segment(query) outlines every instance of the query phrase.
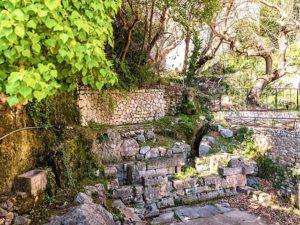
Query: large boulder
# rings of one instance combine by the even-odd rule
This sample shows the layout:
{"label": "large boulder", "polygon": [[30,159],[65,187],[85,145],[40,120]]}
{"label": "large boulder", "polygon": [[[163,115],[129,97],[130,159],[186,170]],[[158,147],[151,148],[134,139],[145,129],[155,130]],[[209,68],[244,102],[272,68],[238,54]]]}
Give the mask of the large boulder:
{"label": "large boulder", "polygon": [[70,210],[69,212],[62,216],[52,218],[50,222],[46,225],[72,225],[76,224],[85,225],[98,225],[102,224],[109,225],[115,225],[112,214],[109,213],[105,208],[100,205],[94,204],[82,204]]}
{"label": "large boulder", "polygon": [[104,164],[102,163],[120,162],[122,161],[121,148],[123,141],[119,132],[112,129],[107,129],[102,135],[98,137],[98,143],[92,147],[93,158],[96,160],[97,166],[101,166]]}

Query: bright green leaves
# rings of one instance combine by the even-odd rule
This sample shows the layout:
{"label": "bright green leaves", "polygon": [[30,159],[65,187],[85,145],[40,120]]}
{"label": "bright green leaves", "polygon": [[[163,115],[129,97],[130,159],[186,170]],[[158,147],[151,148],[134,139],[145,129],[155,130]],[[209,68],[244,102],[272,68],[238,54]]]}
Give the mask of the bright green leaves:
{"label": "bright green leaves", "polygon": [[61,2],[60,0],[44,0],[45,4],[49,10],[53,11],[54,10],[60,6]]}
{"label": "bright green leaves", "polygon": [[40,100],[54,94],[59,90],[68,91],[74,90],[78,85],[83,83],[91,87],[99,89],[103,88],[106,84],[114,84],[117,79],[115,73],[111,71],[112,66],[111,62],[106,58],[105,49],[105,44],[112,44],[113,36],[112,18],[117,12],[120,5],[120,0],[107,0],[103,1],[85,0],[81,1],[53,0],[45,0],[33,1],[29,4],[24,4],[24,1],[14,0],[1,0],[0,9],[0,92],[4,92],[8,98],[8,104],[11,106],[21,103],[25,103],[34,99]]}
{"label": "bright green leaves", "polygon": [[20,37],[23,38],[25,34],[25,30],[24,25],[23,23],[20,23],[16,24],[15,30],[15,34]]}

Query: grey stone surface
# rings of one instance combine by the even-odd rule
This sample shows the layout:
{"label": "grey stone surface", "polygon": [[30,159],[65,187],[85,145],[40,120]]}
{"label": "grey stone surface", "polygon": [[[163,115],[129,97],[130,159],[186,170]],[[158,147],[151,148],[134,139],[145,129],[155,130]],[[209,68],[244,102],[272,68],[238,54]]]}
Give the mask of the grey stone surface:
{"label": "grey stone surface", "polygon": [[76,197],[75,201],[80,204],[89,204],[93,203],[93,199],[88,195],[85,193],[79,192]]}
{"label": "grey stone surface", "polygon": [[145,157],[145,159],[151,159],[158,158],[160,155],[160,153],[158,149],[153,148],[151,149],[150,150],[146,152]]}
{"label": "grey stone surface", "polygon": [[220,175],[225,176],[229,176],[233,175],[240,174],[243,172],[243,168],[241,167],[233,167],[235,168],[227,167],[219,167],[219,169],[218,170]]}
{"label": "grey stone surface", "polygon": [[160,214],[158,207],[157,209],[157,205],[154,203],[147,205],[146,208],[145,214],[145,218],[149,218],[159,216],[159,212]]}
{"label": "grey stone surface", "polygon": [[245,161],[243,157],[239,157],[241,158],[234,158],[230,160],[229,159],[228,166],[228,167],[232,167],[232,168],[236,167],[240,167],[244,165]]}
{"label": "grey stone surface", "polygon": [[145,143],[146,141],[146,139],[144,135],[142,134],[140,134],[136,136],[136,140],[141,143]]}
{"label": "grey stone surface", "polygon": [[22,192],[27,192],[27,193],[32,195],[33,196],[37,196],[45,191],[47,184],[47,172],[48,171],[44,170],[35,169],[27,172],[18,176],[17,177],[14,186],[15,191]]}
{"label": "grey stone surface", "polygon": [[118,209],[123,216],[123,224],[129,224],[142,225],[147,224],[141,220],[139,216],[135,213],[133,209],[128,207],[120,200],[115,200],[111,206],[117,209]]}
{"label": "grey stone surface", "polygon": [[31,222],[31,220],[23,216],[17,215],[14,220],[14,225],[29,225]]}
{"label": "grey stone surface", "polygon": [[176,221],[174,214],[174,212],[166,212],[168,213],[164,213],[153,219],[150,224],[153,225],[166,225],[171,223],[175,221]]}
{"label": "grey stone surface", "polygon": [[156,135],[153,131],[149,130],[147,132],[146,130],[145,137],[148,141],[149,140],[156,141]]}
{"label": "grey stone surface", "polygon": [[190,220],[186,222],[185,221],[185,225],[270,225],[270,223],[260,217],[238,210],[234,210],[229,212],[221,214],[216,214],[216,215],[205,218],[199,218],[194,220]]}
{"label": "grey stone surface", "polygon": [[52,218],[51,221],[46,225],[72,225],[76,224],[85,225],[105,225],[115,225],[115,223],[113,219],[113,216],[100,205],[94,204],[82,204],[70,210],[69,212],[62,216]]}
{"label": "grey stone surface", "polygon": [[140,154],[141,154],[145,155],[149,150],[150,152],[151,147],[149,146],[144,146],[140,148]]}
{"label": "grey stone surface", "polygon": [[136,140],[134,139],[128,139],[124,140],[121,146],[121,155],[125,157],[132,157],[139,153],[139,146]]}
{"label": "grey stone surface", "polygon": [[220,211],[217,207],[209,205],[201,207],[185,207],[175,210],[175,212],[176,216],[180,218],[181,221],[186,221],[195,219],[200,218],[206,218],[220,213]]}
{"label": "grey stone surface", "polygon": [[232,130],[225,128],[219,125],[218,126],[218,131],[222,136],[226,138],[230,138],[234,136],[232,135],[234,135]]}

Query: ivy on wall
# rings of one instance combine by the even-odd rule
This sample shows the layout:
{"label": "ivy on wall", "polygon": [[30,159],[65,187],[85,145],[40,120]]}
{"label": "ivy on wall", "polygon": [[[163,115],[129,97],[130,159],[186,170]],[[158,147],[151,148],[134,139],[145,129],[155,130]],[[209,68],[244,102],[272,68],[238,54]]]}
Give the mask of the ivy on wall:
{"label": "ivy on wall", "polygon": [[7,101],[10,106],[31,101],[35,99],[39,101],[60,91],[70,91],[76,89],[79,84],[83,84],[99,90],[106,84],[113,85],[117,80],[116,74],[111,70],[112,64],[107,58],[105,52],[105,44],[113,45],[113,30],[112,26],[113,18],[120,7],[120,0],[107,0],[103,1],[87,0],[1,0],[0,7],[0,93],[5,93]]}

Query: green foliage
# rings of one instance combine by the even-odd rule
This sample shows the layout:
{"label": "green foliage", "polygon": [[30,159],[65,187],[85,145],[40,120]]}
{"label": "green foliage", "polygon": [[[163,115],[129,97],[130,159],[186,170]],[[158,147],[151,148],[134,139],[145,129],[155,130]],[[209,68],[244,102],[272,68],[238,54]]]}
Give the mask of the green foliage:
{"label": "green foliage", "polygon": [[39,101],[34,101],[31,103],[27,105],[27,111],[33,121],[33,122],[36,127],[49,128],[51,127],[50,112],[51,108],[51,104],[49,100],[47,99],[43,99],[42,101],[38,102]]}
{"label": "green foliage", "polygon": [[262,156],[257,159],[258,173],[259,177],[273,181],[272,182],[274,187],[277,188],[288,187],[289,183],[290,182],[294,182],[296,186],[296,184],[299,180],[299,175],[295,175],[291,169],[285,166],[281,165],[277,162],[275,162],[269,158],[265,157],[266,156]]}
{"label": "green foliage", "polygon": [[113,45],[112,24],[112,19],[117,12],[121,1],[110,0],[100,1],[87,0],[83,1],[71,0],[33,0],[28,3],[22,0],[1,0],[0,6],[0,92],[4,93],[9,96],[7,101],[10,106],[29,101],[35,99],[39,101],[60,91],[70,91],[76,89],[79,84],[87,85],[99,90],[106,84],[111,85],[116,83],[117,79],[115,73],[111,71],[112,63],[106,59],[105,48],[105,44]]}
{"label": "green foliage", "polygon": [[257,149],[252,138],[253,134],[253,131],[247,128],[244,127],[239,129],[238,133],[231,138],[225,138],[221,136],[219,139],[219,145],[226,147],[228,152],[231,153],[235,153],[233,152],[239,151],[245,154],[245,156],[251,158],[255,157],[257,153]]}
{"label": "green foliage", "polygon": [[202,42],[198,34],[194,34],[193,37],[194,48],[192,52],[192,54],[189,60],[188,65],[188,70],[186,75],[188,84],[192,84],[192,82],[195,76],[196,76],[196,72],[199,67],[198,68],[197,61],[199,60],[201,53],[200,51],[202,46]]}
{"label": "green foliage", "polygon": [[139,65],[138,63],[134,62],[129,62],[130,59],[126,60],[127,61],[122,61],[118,58],[114,58],[114,68],[116,72],[118,75],[118,83],[117,85],[120,89],[129,90],[133,88],[136,88],[150,85],[159,81],[153,70],[150,65]]}
{"label": "green foliage", "polygon": [[191,178],[196,177],[199,175],[198,171],[193,167],[187,167],[183,169],[184,170],[180,172],[175,175],[175,179],[184,180]]}

